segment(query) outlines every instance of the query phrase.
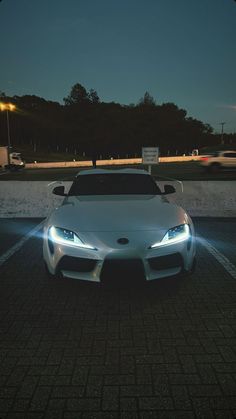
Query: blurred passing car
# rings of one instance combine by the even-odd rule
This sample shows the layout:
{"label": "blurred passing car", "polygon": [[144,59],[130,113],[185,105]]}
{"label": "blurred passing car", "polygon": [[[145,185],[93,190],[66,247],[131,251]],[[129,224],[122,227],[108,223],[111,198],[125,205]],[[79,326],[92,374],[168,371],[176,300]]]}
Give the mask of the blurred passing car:
{"label": "blurred passing car", "polygon": [[194,228],[191,218],[181,207],[168,202],[166,195],[176,192],[172,185],[164,185],[163,193],[149,173],[144,170],[129,169],[113,170],[92,169],[81,171],[75,178],[69,192],[65,193],[64,186],[59,186],[53,189],[54,194],[65,196],[62,205],[51,214],[45,222],[43,248],[43,253],[46,269],[50,276],[60,276],[97,282],[110,281],[117,272],[121,274],[131,273],[134,278],[136,274],[141,274],[142,278],[147,281],[175,275],[184,272],[192,272],[195,265],[196,246]]}
{"label": "blurred passing car", "polygon": [[225,151],[217,151],[209,155],[202,156],[200,160],[200,164],[208,171],[213,172],[217,172],[221,170],[222,169],[227,169],[229,170],[236,169],[236,151],[231,150],[227,151],[223,150]]}

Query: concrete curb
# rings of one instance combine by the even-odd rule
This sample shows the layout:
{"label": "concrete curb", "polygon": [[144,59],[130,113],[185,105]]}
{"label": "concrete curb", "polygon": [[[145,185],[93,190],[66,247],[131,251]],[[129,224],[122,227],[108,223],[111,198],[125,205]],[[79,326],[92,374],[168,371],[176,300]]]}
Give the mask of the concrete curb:
{"label": "concrete curb", "polygon": [[[36,163],[27,163],[26,166],[27,169],[49,168],[70,167],[87,167],[92,166],[92,160],[86,161],[74,161],[58,162]],[[129,159],[113,159],[101,160],[97,160],[97,166],[104,165],[115,165],[138,164],[142,164],[142,158],[131,158]],[[160,157],[159,160],[161,162],[182,162],[199,160],[201,156],[176,156],[174,157]]]}

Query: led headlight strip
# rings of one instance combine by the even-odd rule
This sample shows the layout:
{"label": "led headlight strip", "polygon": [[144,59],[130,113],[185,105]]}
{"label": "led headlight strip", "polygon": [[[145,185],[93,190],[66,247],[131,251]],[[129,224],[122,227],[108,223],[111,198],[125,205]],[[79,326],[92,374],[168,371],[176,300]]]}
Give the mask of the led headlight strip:
{"label": "led headlight strip", "polygon": [[188,224],[182,224],[180,225],[169,229],[161,241],[151,245],[151,248],[153,248],[165,246],[181,242],[189,239],[190,235],[190,228]]}
{"label": "led headlight strip", "polygon": [[88,249],[96,250],[96,248],[85,243],[72,231],[65,229],[53,226],[49,228],[49,238],[54,242],[65,245],[80,247]]}

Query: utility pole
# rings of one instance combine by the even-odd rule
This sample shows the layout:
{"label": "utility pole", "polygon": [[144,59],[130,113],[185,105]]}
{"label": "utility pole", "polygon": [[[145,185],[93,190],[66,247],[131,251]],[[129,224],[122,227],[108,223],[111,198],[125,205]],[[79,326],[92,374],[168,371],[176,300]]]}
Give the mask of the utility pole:
{"label": "utility pole", "polygon": [[221,122],[220,125],[222,126],[221,131],[221,144],[224,144],[224,128],[225,122]]}
{"label": "utility pole", "polygon": [[10,157],[11,145],[10,132],[9,115],[9,111],[13,111],[17,108],[16,107],[14,104],[10,103],[6,103],[0,102],[0,111],[6,111],[7,123],[7,131],[8,149],[8,165],[10,165]]}

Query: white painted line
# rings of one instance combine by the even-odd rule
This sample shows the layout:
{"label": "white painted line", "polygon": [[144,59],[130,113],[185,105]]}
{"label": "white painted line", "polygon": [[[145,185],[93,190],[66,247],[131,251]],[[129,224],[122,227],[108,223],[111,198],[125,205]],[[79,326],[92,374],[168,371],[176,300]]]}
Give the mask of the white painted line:
{"label": "white painted line", "polygon": [[236,268],[234,264],[230,262],[228,258],[225,256],[219,251],[210,243],[206,240],[200,237],[198,237],[198,239],[200,242],[208,251],[224,268],[235,280],[236,278]]}
{"label": "white painted line", "polygon": [[4,264],[10,257],[14,255],[17,251],[21,249],[22,247],[26,242],[28,240],[36,233],[41,229],[44,223],[44,219],[43,221],[30,231],[19,241],[2,255],[0,255],[0,266]]}

